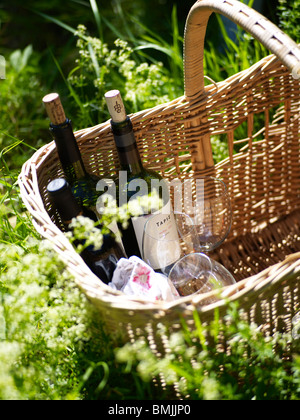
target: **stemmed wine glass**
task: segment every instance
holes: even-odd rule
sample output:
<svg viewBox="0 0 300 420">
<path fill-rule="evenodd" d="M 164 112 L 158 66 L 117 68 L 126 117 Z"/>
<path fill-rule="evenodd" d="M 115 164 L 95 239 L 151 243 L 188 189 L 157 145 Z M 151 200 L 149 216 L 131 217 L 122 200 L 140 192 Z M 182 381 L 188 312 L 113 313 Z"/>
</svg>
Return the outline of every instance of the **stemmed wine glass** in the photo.
<svg viewBox="0 0 300 420">
<path fill-rule="evenodd" d="M 164 229 L 159 231 L 157 222 L 159 215 L 152 215 L 145 225 L 143 236 L 143 258 L 154 270 L 162 272 L 172 281 L 181 296 L 189 295 L 195 293 L 203 293 L 221 287 L 235 283 L 233 276 L 222 265 L 208 257 L 206 253 L 218 247 L 227 237 L 231 228 L 232 214 L 229 194 L 223 181 L 208 176 L 200 179 L 201 188 L 197 189 L 196 200 L 184 199 L 184 212 L 175 211 L 173 215 L 176 228 L 170 231 Z"/>
<path fill-rule="evenodd" d="M 206 254 L 200 253 L 192 253 L 184 256 L 174 264 L 169 273 L 169 278 L 177 290 L 180 296 L 184 296 L 202 293 L 207 293 L 220 288 L 234 284 L 235 284 L 235 280 L 229 271 L 219 263 L 209 258 Z M 210 302 L 215 302 L 214 297 L 210 298 Z"/>
<path fill-rule="evenodd" d="M 184 199 L 184 213 L 178 213 L 178 224 L 177 224 L 179 231 L 185 232 L 190 228 L 192 219 L 192 227 L 196 232 L 196 239 L 194 245 L 196 251 L 203 252 L 209 252 L 220 246 L 227 237 L 230 231 L 232 223 L 232 213 L 230 197 L 225 183 L 219 179 L 211 177 L 204 177 L 199 179 L 201 187 L 197 189 L 196 197 L 194 200 L 188 199 Z"/>
</svg>

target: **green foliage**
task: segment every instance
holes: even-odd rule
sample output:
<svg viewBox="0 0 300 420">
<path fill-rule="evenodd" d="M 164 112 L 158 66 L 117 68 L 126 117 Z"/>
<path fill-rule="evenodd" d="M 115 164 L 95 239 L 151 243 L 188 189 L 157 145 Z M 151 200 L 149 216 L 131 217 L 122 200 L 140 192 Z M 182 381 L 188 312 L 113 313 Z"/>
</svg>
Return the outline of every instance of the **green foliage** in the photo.
<svg viewBox="0 0 300 420">
<path fill-rule="evenodd" d="M 26 248 L 26 241 L 29 235 L 35 237 L 39 237 L 33 227 L 28 214 L 24 212 L 24 206 L 21 200 L 19 188 L 17 180 L 18 173 L 17 169 L 9 168 L 8 163 L 11 159 L 11 156 L 15 157 L 15 151 L 17 148 L 17 153 L 26 150 L 26 153 L 32 152 L 31 148 L 27 145 L 26 149 L 24 143 L 10 136 L 6 136 L 9 140 L 13 141 L 12 144 L 4 148 L 0 153 L 0 243 L 18 245 Z"/>
<path fill-rule="evenodd" d="M 167 102 L 182 94 L 182 58 L 179 46 L 178 28 L 175 16 L 173 13 L 174 43 L 170 45 L 150 32 L 142 37 L 143 41 L 137 41 L 131 31 L 129 35 L 130 41 L 118 38 L 114 42 L 112 48 L 100 38 L 89 36 L 85 25 L 79 25 L 75 34 L 78 39 L 77 43 L 78 55 L 75 68 L 70 72 L 67 81 L 72 97 L 79 106 L 76 122 L 81 126 L 96 124 L 109 118 L 104 96 L 106 91 L 117 88 L 121 91 L 126 108 L 132 113 L 143 109 L 150 108 L 158 104 Z M 170 69 L 164 66 L 162 62 L 149 57 L 146 61 L 144 51 L 149 49 L 157 50 L 169 57 L 172 64 Z M 94 11 L 97 23 L 101 21 L 99 15 Z M 112 30 L 117 36 L 121 33 L 112 26 Z M 146 28 L 142 28 L 146 33 Z"/>
<path fill-rule="evenodd" d="M 242 314 L 236 305 L 231 304 L 225 318 L 226 326 L 220 321 L 217 313 L 214 321 L 207 326 L 202 326 L 198 313 L 194 314 L 196 329 L 190 332 L 186 326 L 180 331 L 169 335 L 169 351 L 162 357 L 156 356 L 144 339 L 140 339 L 133 344 L 126 344 L 123 348 L 116 350 L 116 357 L 119 362 L 127 365 L 127 370 L 136 370 L 144 381 L 149 381 L 162 375 L 168 385 L 178 384 L 181 394 L 185 399 L 204 400 L 283 400 L 300 399 L 300 360 L 298 355 L 291 359 L 283 357 L 292 339 L 291 335 L 277 335 L 273 337 L 265 337 L 256 325 L 250 325 L 242 319 Z M 299 338 L 293 342 L 295 351 L 299 355 Z M 161 334 L 165 337 L 168 333 L 165 327 L 161 326 Z"/>
<path fill-rule="evenodd" d="M 33 242 L 30 246 L 30 252 L 25 252 L 22 248 L 15 246 L 0 246 L 2 276 L 0 283 L 1 312 L 0 365 L 0 399 L 54 399 L 77 398 L 79 394 L 73 393 L 79 385 L 79 379 L 76 375 L 76 361 L 72 354 L 81 349 L 84 342 L 88 337 L 84 320 L 87 315 L 83 298 L 65 269 L 63 264 L 54 253 L 46 249 L 42 244 Z"/>
<path fill-rule="evenodd" d="M 96 310 L 87 300 L 75 283 L 62 261 L 47 242 L 41 242 L 31 238 L 26 243 L 26 249 L 16 245 L 0 245 L 0 400 L 55 400 L 102 399 L 150 398 L 154 395 L 149 384 L 143 383 L 137 375 L 125 376 L 120 382 L 120 370 L 113 353 L 113 344 L 103 330 L 101 321 Z"/>
<path fill-rule="evenodd" d="M 43 89 L 39 77 L 39 56 L 33 52 L 32 46 L 30 45 L 22 51 L 17 49 L 11 53 L 6 61 L 6 79 L 0 81 L 1 94 L 0 99 L 0 149 L 4 151 L 7 146 L 9 148 L 14 147 L 14 155 L 14 159 L 9 162 L 10 169 L 19 169 L 21 165 L 29 156 L 27 145 L 22 144 L 24 139 L 33 146 L 37 148 L 42 145 L 40 138 L 41 132 L 46 126 L 46 122 L 39 104 L 43 93 Z M 18 141 L 18 147 L 13 146 Z"/>
<path fill-rule="evenodd" d="M 169 98 L 171 81 L 165 71 L 162 63 L 150 64 L 146 62 L 140 63 L 134 60 L 134 51 L 127 42 L 119 39 L 115 40 L 115 48 L 111 49 L 98 38 L 92 37 L 86 35 L 86 28 L 80 25 L 76 34 L 78 38 L 77 46 L 80 57 L 76 60 L 76 66 L 69 75 L 68 80 L 71 87 L 71 94 L 79 98 L 81 103 L 80 112 L 76 120 L 78 124 L 83 125 L 95 124 L 101 121 L 107 120 L 109 117 L 104 97 L 106 91 L 117 87 L 122 92 L 127 109 L 134 112 L 142 108 L 151 107 L 158 103 L 166 102 Z"/>
<path fill-rule="evenodd" d="M 278 8 L 279 22 L 280 26 L 286 34 L 287 33 L 295 42 L 300 43 L 300 24 L 299 26 L 300 18 L 300 0 L 279 0 L 280 3 Z"/>
</svg>

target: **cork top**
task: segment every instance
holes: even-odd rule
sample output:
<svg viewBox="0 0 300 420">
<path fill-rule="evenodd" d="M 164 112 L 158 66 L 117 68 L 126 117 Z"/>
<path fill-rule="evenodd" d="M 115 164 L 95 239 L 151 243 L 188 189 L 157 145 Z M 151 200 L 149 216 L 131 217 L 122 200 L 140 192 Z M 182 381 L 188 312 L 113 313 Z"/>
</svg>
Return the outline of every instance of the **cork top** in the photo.
<svg viewBox="0 0 300 420">
<path fill-rule="evenodd" d="M 110 115 L 111 115 L 112 121 L 116 123 L 120 123 L 125 121 L 127 117 L 127 115 L 123 101 L 120 92 L 117 90 L 111 90 L 105 94 L 105 97 Z"/>
<path fill-rule="evenodd" d="M 47 95 L 43 98 L 43 102 L 45 106 L 48 115 L 52 124 L 57 125 L 58 125 L 62 124 L 66 122 L 66 118 L 64 110 L 58 93 L 52 93 Z"/>
</svg>

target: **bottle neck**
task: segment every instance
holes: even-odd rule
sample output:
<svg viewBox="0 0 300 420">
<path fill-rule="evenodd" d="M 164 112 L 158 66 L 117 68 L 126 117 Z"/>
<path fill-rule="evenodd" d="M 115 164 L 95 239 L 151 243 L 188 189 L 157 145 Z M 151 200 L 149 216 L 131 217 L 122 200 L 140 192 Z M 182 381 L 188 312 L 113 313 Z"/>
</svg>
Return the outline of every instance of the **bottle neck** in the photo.
<svg viewBox="0 0 300 420">
<path fill-rule="evenodd" d="M 111 120 L 111 125 L 113 134 L 119 157 L 121 169 L 127 171 L 133 175 L 141 173 L 144 170 L 136 141 L 133 130 L 133 127 L 129 116 L 125 121 L 121 123 L 116 123 Z"/>
<path fill-rule="evenodd" d="M 63 169 L 66 176 L 68 180 L 71 184 L 77 179 L 81 179 L 87 176 L 79 149 L 78 145 L 74 136 L 71 122 L 68 118 L 64 124 L 56 125 L 50 124 L 50 130 L 54 138 L 59 158 Z"/>
</svg>

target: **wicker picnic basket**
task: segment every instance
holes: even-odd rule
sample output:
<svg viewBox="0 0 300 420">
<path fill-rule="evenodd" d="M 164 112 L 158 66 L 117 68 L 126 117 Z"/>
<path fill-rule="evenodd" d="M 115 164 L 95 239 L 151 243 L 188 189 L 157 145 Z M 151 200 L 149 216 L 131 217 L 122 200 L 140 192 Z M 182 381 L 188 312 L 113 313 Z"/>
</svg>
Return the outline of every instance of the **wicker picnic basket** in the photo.
<svg viewBox="0 0 300 420">
<path fill-rule="evenodd" d="M 219 308 L 220 314 L 225 313 L 228 302 L 237 300 L 247 319 L 263 326 L 267 334 L 291 330 L 293 318 L 300 309 L 300 140 L 299 135 L 300 119 L 300 49 L 293 41 L 263 16 L 236 0 L 199 0 L 193 6 L 187 19 L 185 34 L 185 94 L 177 100 L 131 115 L 142 158 L 150 168 L 159 171 L 167 179 L 194 180 L 201 176 L 212 175 L 223 178 L 230 192 L 233 209 L 233 223 L 230 235 L 221 247 L 210 256 L 222 263 L 237 278 L 237 284 L 223 289 L 214 304 L 207 304 L 208 294 L 183 298 L 173 303 L 160 302 L 152 303 L 115 291 L 100 281 L 89 269 L 57 226 L 56 216 L 47 196 L 46 186 L 51 179 L 62 174 L 54 143 L 47 144 L 39 150 L 24 164 L 19 179 L 22 198 L 32 216 L 37 231 L 52 242 L 55 249 L 63 258 L 79 286 L 98 310 L 109 333 L 125 333 L 125 339 L 133 340 L 143 333 L 155 348 L 158 324 L 164 324 L 170 333 L 180 327 L 180 318 L 184 318 L 189 326 L 193 328 L 193 312 L 197 310 L 203 323 L 213 320 L 215 307 Z M 273 53 L 250 68 L 222 82 L 205 86 L 203 70 L 204 39 L 209 18 L 213 12 L 221 13 L 248 31 Z M 118 158 L 108 121 L 97 126 L 81 130 L 75 134 L 87 169 L 101 176 L 109 175 L 118 169 Z M 227 140 L 229 158 L 215 165 L 213 159 L 214 141 L 219 135 Z M 246 128 L 247 138 L 238 138 L 237 129 L 242 125 Z"/>
</svg>

